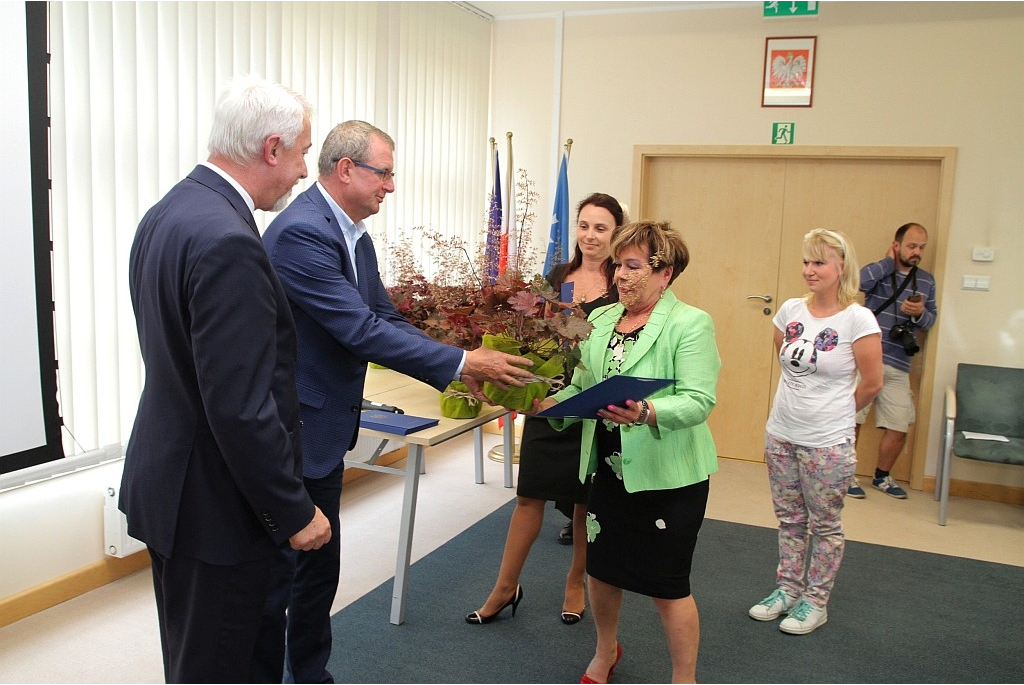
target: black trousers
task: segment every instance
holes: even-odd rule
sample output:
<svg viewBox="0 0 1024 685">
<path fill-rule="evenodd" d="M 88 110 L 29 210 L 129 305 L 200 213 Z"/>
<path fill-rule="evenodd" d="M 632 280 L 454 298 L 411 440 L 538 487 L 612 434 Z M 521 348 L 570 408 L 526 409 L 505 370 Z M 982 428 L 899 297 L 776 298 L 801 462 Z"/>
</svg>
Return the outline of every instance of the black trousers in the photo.
<svg viewBox="0 0 1024 685">
<path fill-rule="evenodd" d="M 179 555 L 164 557 L 150 550 L 166 683 L 222 683 L 281 682 L 283 670 L 284 633 L 265 613 L 273 578 L 280 575 L 284 562 L 278 554 L 250 562 L 227 566 L 212 565 L 190 557 Z"/>
</svg>

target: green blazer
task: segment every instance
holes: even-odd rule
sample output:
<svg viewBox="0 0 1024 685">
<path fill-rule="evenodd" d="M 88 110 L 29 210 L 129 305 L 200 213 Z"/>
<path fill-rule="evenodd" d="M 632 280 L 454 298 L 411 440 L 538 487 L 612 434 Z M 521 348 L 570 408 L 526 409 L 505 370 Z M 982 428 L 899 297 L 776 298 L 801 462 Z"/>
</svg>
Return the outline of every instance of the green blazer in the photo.
<svg viewBox="0 0 1024 685">
<path fill-rule="evenodd" d="M 716 385 L 721 363 L 715 340 L 714 324 L 709 314 L 677 299 L 671 291 L 666 291 L 655 307 L 623 365 L 621 373 L 634 376 L 676 379 L 676 383 L 657 391 L 649 399 L 656 412 L 656 426 L 621 426 L 622 477 L 627 492 L 677 488 L 703 481 L 718 469 L 716 448 L 706 421 L 716 402 Z M 625 309 L 617 303 L 596 309 L 589 317 L 595 328 L 581 347 L 582 365 L 575 370 L 571 384 L 552 396 L 557 400 L 565 400 L 596 384 L 603 376 L 607 346 L 614 328 Z M 606 430 L 599 419 L 549 419 L 554 428 L 561 429 L 575 421 L 583 421 L 579 476 L 582 482 L 597 469 L 596 430 Z"/>
</svg>

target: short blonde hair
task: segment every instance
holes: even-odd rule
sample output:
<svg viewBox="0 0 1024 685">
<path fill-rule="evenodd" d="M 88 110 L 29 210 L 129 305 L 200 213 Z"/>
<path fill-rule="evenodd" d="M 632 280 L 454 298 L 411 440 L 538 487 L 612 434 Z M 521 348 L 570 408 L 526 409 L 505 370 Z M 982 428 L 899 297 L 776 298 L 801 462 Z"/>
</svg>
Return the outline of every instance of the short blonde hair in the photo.
<svg viewBox="0 0 1024 685">
<path fill-rule="evenodd" d="M 840 259 L 841 263 L 838 296 L 840 306 L 844 308 L 859 301 L 860 279 L 858 263 L 853 246 L 846 235 L 838 231 L 817 228 L 805 234 L 803 245 L 803 260 L 827 262 L 831 257 L 830 250 Z M 808 301 L 812 295 L 808 293 L 805 297 Z"/>
</svg>

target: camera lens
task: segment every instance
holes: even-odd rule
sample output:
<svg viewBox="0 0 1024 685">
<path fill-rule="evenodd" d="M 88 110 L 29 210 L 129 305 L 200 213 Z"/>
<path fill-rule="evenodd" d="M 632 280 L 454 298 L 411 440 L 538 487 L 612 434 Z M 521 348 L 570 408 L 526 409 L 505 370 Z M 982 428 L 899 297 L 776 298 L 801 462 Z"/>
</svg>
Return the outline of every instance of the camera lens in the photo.
<svg viewBox="0 0 1024 685">
<path fill-rule="evenodd" d="M 905 324 L 900 324 L 890 329 L 890 338 L 894 341 L 900 344 L 904 351 L 908 356 L 912 356 L 917 353 L 920 349 L 915 336 L 911 327 Z"/>
</svg>

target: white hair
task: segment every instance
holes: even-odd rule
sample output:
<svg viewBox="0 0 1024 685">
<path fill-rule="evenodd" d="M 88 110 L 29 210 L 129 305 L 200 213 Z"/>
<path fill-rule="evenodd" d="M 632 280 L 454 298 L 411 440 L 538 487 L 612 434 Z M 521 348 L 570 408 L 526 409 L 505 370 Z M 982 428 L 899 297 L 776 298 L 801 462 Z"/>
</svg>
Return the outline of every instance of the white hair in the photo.
<svg viewBox="0 0 1024 685">
<path fill-rule="evenodd" d="M 285 148 L 291 149 L 304 129 L 306 119 L 312 116 L 313 106 L 300 94 L 280 84 L 273 83 L 254 75 L 244 75 L 232 79 L 220 96 L 216 107 L 208 144 L 208 151 L 214 155 L 221 155 L 240 165 L 247 164 L 259 155 L 265 140 L 272 135 L 280 135 Z"/>
</svg>

